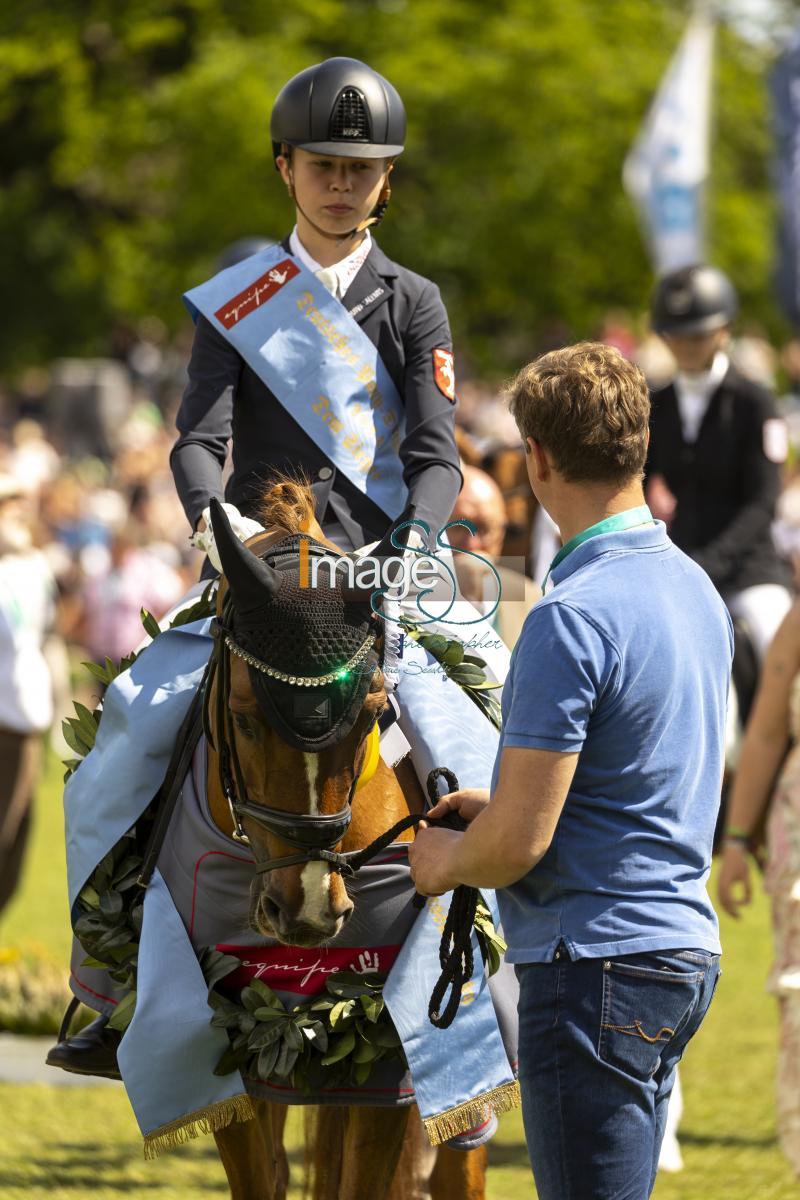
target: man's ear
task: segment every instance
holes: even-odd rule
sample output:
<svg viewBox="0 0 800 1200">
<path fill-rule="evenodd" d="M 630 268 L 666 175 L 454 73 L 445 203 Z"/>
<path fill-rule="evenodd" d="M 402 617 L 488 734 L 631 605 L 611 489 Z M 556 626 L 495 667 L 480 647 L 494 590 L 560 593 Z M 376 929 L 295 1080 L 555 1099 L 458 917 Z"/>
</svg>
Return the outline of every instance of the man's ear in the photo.
<svg viewBox="0 0 800 1200">
<path fill-rule="evenodd" d="M 546 452 L 543 446 L 531 437 L 526 437 L 526 454 L 530 455 L 532 461 L 531 463 L 535 477 L 538 482 L 546 482 L 549 478 L 551 473 L 552 467 Z"/>
</svg>

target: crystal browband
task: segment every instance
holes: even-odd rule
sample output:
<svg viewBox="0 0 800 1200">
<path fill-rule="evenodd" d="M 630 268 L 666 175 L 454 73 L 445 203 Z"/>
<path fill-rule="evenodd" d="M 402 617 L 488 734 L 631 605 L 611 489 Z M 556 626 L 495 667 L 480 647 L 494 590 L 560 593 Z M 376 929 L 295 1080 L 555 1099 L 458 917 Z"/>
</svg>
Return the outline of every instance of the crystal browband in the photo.
<svg viewBox="0 0 800 1200">
<path fill-rule="evenodd" d="M 356 652 L 347 662 L 334 671 L 321 676 L 307 677 L 286 674 L 256 658 L 240 647 L 229 634 L 225 636 L 226 647 L 250 666 L 269 677 L 288 684 L 315 687 L 324 685 L 335 681 L 358 665 L 367 656 L 375 641 L 375 634 L 370 633 Z"/>
</svg>

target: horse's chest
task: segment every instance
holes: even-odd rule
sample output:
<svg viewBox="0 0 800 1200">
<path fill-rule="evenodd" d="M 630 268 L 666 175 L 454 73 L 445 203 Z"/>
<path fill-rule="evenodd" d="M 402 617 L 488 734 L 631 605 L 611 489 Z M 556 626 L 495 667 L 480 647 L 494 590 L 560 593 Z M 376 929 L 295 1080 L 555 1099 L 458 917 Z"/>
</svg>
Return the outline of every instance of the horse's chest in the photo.
<svg viewBox="0 0 800 1200">
<path fill-rule="evenodd" d="M 196 950 L 212 946 L 242 959 L 242 967 L 225 981 L 240 986 L 257 977 L 291 1001 L 323 990 L 327 976 L 338 970 L 377 971 L 385 975 L 392 965 L 418 913 L 411 904 L 414 894 L 407 863 L 407 845 L 394 845 L 360 871 L 347 887 L 355 903 L 354 913 L 338 937 L 322 947 L 291 947 L 264 938 L 249 927 L 250 887 L 253 877 L 253 860 L 248 850 L 224 835 L 214 826 L 198 786 L 203 784 L 202 773 L 193 768 L 187 780 L 157 863 Z"/>
</svg>

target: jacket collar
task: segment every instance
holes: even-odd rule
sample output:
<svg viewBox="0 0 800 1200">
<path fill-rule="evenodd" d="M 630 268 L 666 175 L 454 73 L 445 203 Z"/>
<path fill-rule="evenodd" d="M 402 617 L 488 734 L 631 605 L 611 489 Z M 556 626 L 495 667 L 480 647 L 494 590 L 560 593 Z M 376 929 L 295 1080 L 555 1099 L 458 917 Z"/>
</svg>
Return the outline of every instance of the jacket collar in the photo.
<svg viewBox="0 0 800 1200">
<path fill-rule="evenodd" d="M 359 323 L 391 297 L 393 290 L 391 281 L 399 275 L 399 268 L 384 253 L 373 237 L 370 252 L 350 285 L 341 301 L 352 317 Z M 291 254 L 290 237 L 286 236 L 280 244 L 286 252 Z"/>
<path fill-rule="evenodd" d="M 393 293 L 392 282 L 399 274 L 398 268 L 384 253 L 373 239 L 373 245 L 365 261 L 346 292 L 342 301 L 351 316 L 359 323 L 389 299 Z"/>
</svg>

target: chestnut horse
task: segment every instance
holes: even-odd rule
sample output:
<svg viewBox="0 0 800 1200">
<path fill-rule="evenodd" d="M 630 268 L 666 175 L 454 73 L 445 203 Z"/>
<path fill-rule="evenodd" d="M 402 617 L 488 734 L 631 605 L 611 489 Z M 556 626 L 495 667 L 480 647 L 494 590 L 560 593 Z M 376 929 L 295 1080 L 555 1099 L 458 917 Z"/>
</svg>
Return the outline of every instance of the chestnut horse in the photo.
<svg viewBox="0 0 800 1200">
<path fill-rule="evenodd" d="M 262 557 L 292 534 L 302 533 L 339 554 L 315 521 L 310 489 L 285 480 L 266 492 L 263 516 L 266 531 L 242 546 L 231 533 L 221 509 L 213 509 L 213 523 L 224 572 L 216 604 L 225 644 L 218 647 L 225 669 L 214 671 L 207 699 L 209 804 L 214 823 L 227 836 L 246 836 L 257 863 L 251 895 L 250 922 L 256 932 L 290 945 L 308 947 L 333 943 L 354 909 L 341 874 L 325 861 L 297 861 L 298 841 L 282 833 L 281 813 L 312 820 L 329 817 L 335 831 L 344 812 L 346 831 L 334 848 L 346 852 L 361 849 L 410 812 L 422 812 L 424 796 L 408 759 L 392 771 L 380 758 L 372 779 L 355 792 L 378 717 L 387 705 L 383 673 L 376 665 L 362 685 L 363 699 L 357 711 L 348 710 L 344 735 L 312 754 L 275 732 L 281 718 L 265 717 L 265 701 L 252 674 L 268 665 L 257 661 L 240 614 L 250 612 L 250 633 L 258 639 L 257 619 L 269 621 L 269 590 L 279 582 Z M 431 1195 L 434 1200 L 481 1200 L 485 1195 L 486 1148 L 462 1152 L 442 1148 L 436 1156 L 427 1147 L 416 1109 L 324 1106 L 317 1110 L 314 1144 L 306 1149 L 314 1164 L 314 1200 L 390 1200 Z M 282 1142 L 287 1107 L 253 1097 L 257 1119 L 231 1125 L 214 1134 L 234 1200 L 281 1200 L 287 1194 L 288 1166 Z M 368 637 L 380 651 L 383 626 L 364 604 Z M 290 703 L 292 683 L 308 683 L 308 678 L 284 679 L 281 700 Z M 226 777 L 223 758 L 236 759 L 236 770 Z M 414 838 L 410 830 L 397 840 Z"/>
</svg>

